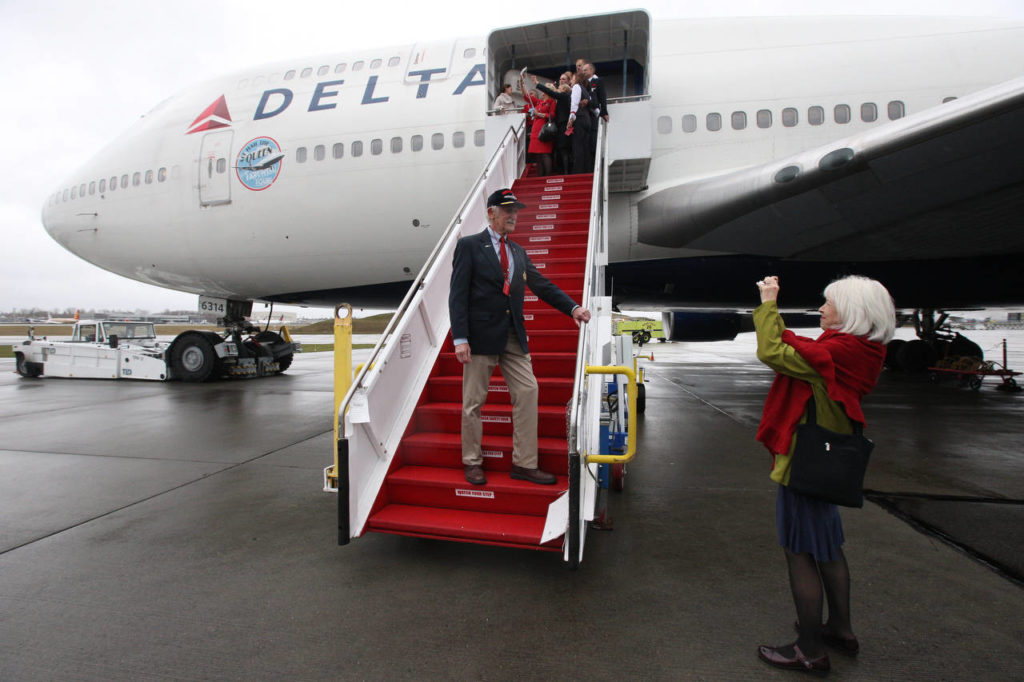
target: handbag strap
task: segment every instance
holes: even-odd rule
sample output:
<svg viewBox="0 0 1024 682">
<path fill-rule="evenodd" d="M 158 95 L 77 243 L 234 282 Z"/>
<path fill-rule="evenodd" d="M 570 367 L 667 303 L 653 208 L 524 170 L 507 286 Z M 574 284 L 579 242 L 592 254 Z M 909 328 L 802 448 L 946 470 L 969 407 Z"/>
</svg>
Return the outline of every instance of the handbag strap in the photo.
<svg viewBox="0 0 1024 682">
<path fill-rule="evenodd" d="M 807 419 L 805 423 L 811 425 L 817 425 L 816 414 L 816 404 L 813 393 L 813 391 L 807 403 Z M 850 421 L 853 426 L 853 434 L 858 436 L 862 435 L 863 425 L 858 421 L 850 419 Z"/>
</svg>

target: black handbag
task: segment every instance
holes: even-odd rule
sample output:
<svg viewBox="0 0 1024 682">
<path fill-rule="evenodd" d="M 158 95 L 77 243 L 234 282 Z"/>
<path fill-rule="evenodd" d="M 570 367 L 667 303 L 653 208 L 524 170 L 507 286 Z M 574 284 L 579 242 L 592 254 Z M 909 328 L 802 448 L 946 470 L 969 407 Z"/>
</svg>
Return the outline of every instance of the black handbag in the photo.
<svg viewBox="0 0 1024 682">
<path fill-rule="evenodd" d="M 806 496 L 847 507 L 863 507 L 863 482 L 868 462 L 875 443 L 863 435 L 861 423 L 853 421 L 853 434 L 844 434 L 825 429 L 817 424 L 815 402 L 812 395 L 808 403 L 809 409 L 807 422 L 798 426 L 796 444 L 790 465 L 789 488 Z"/>
<path fill-rule="evenodd" d="M 543 126 L 538 134 L 538 139 L 542 142 L 552 141 L 557 137 L 558 129 L 557 124 L 549 118 Z"/>
</svg>

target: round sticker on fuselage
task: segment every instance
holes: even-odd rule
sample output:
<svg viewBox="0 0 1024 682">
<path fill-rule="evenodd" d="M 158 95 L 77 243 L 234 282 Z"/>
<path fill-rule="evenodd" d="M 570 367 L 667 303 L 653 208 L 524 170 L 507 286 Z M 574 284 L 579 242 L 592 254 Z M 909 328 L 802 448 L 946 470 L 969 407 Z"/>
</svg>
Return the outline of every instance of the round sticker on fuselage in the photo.
<svg viewBox="0 0 1024 682">
<path fill-rule="evenodd" d="M 280 172 L 284 155 L 276 141 L 268 137 L 258 137 L 245 144 L 240 151 L 236 165 L 237 176 L 242 184 L 247 188 L 254 191 L 262 191 L 271 186 L 277 178 Z"/>
</svg>

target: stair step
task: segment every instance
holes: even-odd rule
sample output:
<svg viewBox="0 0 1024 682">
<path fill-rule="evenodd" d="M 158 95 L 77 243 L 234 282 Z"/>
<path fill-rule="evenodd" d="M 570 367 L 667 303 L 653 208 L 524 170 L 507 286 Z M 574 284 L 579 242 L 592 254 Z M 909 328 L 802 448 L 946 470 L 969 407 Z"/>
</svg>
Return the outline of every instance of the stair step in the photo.
<svg viewBox="0 0 1024 682">
<path fill-rule="evenodd" d="M 575 221 L 583 220 L 587 224 L 589 220 L 589 206 L 574 207 L 555 205 L 559 202 L 552 202 L 552 205 L 544 204 L 537 206 L 528 206 L 520 210 L 517 219 L 517 228 L 520 223 L 531 226 L 538 223 L 556 223 L 568 220 Z M 542 209 L 540 206 L 550 206 Z"/>
<path fill-rule="evenodd" d="M 548 485 L 537 484 L 511 478 L 508 473 L 495 471 L 488 474 L 488 482 L 483 485 L 472 485 L 464 479 L 464 470 L 444 467 L 404 466 L 388 474 L 387 481 L 389 503 L 495 513 L 546 516 L 549 505 L 568 489 L 568 477 L 560 476 L 555 484 Z"/>
<path fill-rule="evenodd" d="M 461 446 L 461 437 L 459 433 L 428 432 L 417 432 L 402 440 L 398 453 L 405 465 L 419 466 L 448 467 L 462 471 Z M 565 438 L 538 437 L 539 468 L 557 475 L 566 475 L 568 470 L 568 446 Z M 511 465 L 512 441 L 511 436 L 497 436 L 485 435 L 481 442 L 485 471 L 508 471 Z"/>
<path fill-rule="evenodd" d="M 367 523 L 368 530 L 420 537 L 554 551 L 561 551 L 563 539 L 559 538 L 543 545 L 539 544 L 545 521 L 543 517 L 515 514 L 494 514 L 483 512 L 389 504 L 372 516 Z"/>
<path fill-rule="evenodd" d="M 576 359 L 575 352 L 531 352 L 531 359 L 535 375 L 553 377 L 573 377 L 575 370 Z M 455 357 L 454 352 L 443 352 L 439 354 L 436 371 L 438 375 L 456 376 L 462 374 L 462 366 Z M 500 368 L 496 368 L 496 372 L 500 373 Z"/>
<path fill-rule="evenodd" d="M 571 353 L 575 354 L 578 344 L 578 335 L 576 327 L 570 330 L 548 330 L 528 329 L 529 347 L 532 353 L 553 352 Z M 441 348 L 441 353 L 454 353 L 454 347 L 451 336 L 450 330 Z M 455 376 L 462 376 L 462 369 L 450 375 Z M 439 376 L 436 370 L 432 375 Z"/>
<path fill-rule="evenodd" d="M 416 407 L 413 416 L 416 432 L 426 431 L 435 432 L 461 433 L 462 401 L 445 403 L 425 403 Z M 513 434 L 512 405 L 486 404 L 480 409 L 484 434 L 509 436 Z M 566 407 L 562 405 L 538 405 L 538 436 L 564 438 L 566 433 Z"/>
<path fill-rule="evenodd" d="M 539 404 L 564 405 L 572 398 L 573 377 L 537 377 L 539 389 Z M 430 379 L 426 388 L 429 402 L 460 402 L 462 398 L 462 375 L 455 376 L 437 376 Z M 510 404 L 510 394 L 505 381 L 499 374 L 491 377 L 488 391 L 487 402 L 495 404 Z"/>
<path fill-rule="evenodd" d="M 589 235 L 586 230 L 568 231 L 553 231 L 535 230 L 535 225 L 530 225 L 530 230 L 524 233 L 517 224 L 517 231 L 514 240 L 525 248 L 535 248 L 539 246 L 556 245 L 572 245 L 586 247 Z"/>
</svg>

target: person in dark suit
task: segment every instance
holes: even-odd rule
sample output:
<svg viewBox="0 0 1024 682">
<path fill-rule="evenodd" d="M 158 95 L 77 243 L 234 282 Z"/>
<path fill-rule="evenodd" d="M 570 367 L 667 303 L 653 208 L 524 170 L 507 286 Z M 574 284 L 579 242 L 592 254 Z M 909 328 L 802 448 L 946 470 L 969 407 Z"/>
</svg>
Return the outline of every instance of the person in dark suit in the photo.
<svg viewBox="0 0 1024 682">
<path fill-rule="evenodd" d="M 596 75 L 594 65 L 588 62 L 583 65 L 582 71 L 586 79 L 590 95 L 590 109 L 592 113 L 594 124 L 589 138 L 591 158 L 595 158 L 598 133 L 598 119 L 603 119 L 607 125 L 609 118 L 607 100 L 604 82 Z"/>
<path fill-rule="evenodd" d="M 486 484 L 481 448 L 482 429 L 481 410 L 487 396 L 489 380 L 496 365 L 501 367 L 512 401 L 514 426 L 511 477 L 536 483 L 554 484 L 556 477 L 538 468 L 537 439 L 538 385 L 532 369 L 523 314 L 524 293 L 526 286 L 543 301 L 580 322 L 589 322 L 590 312 L 577 304 L 535 268 L 523 247 L 506 239 L 514 230 L 519 209 L 524 208 L 509 188 L 491 193 L 487 201 L 488 226 L 480 233 L 459 239 L 454 253 L 449 304 L 452 334 L 457 359 L 463 364 L 462 455 L 466 481 L 476 485 Z"/>
<path fill-rule="evenodd" d="M 573 162 L 572 172 L 576 174 L 593 172 L 594 160 L 590 139 L 592 132 L 596 126 L 594 117 L 589 105 L 590 95 L 586 80 L 582 70 L 575 74 L 571 92 L 569 120 L 567 124 L 566 135 L 572 136 Z"/>
</svg>

